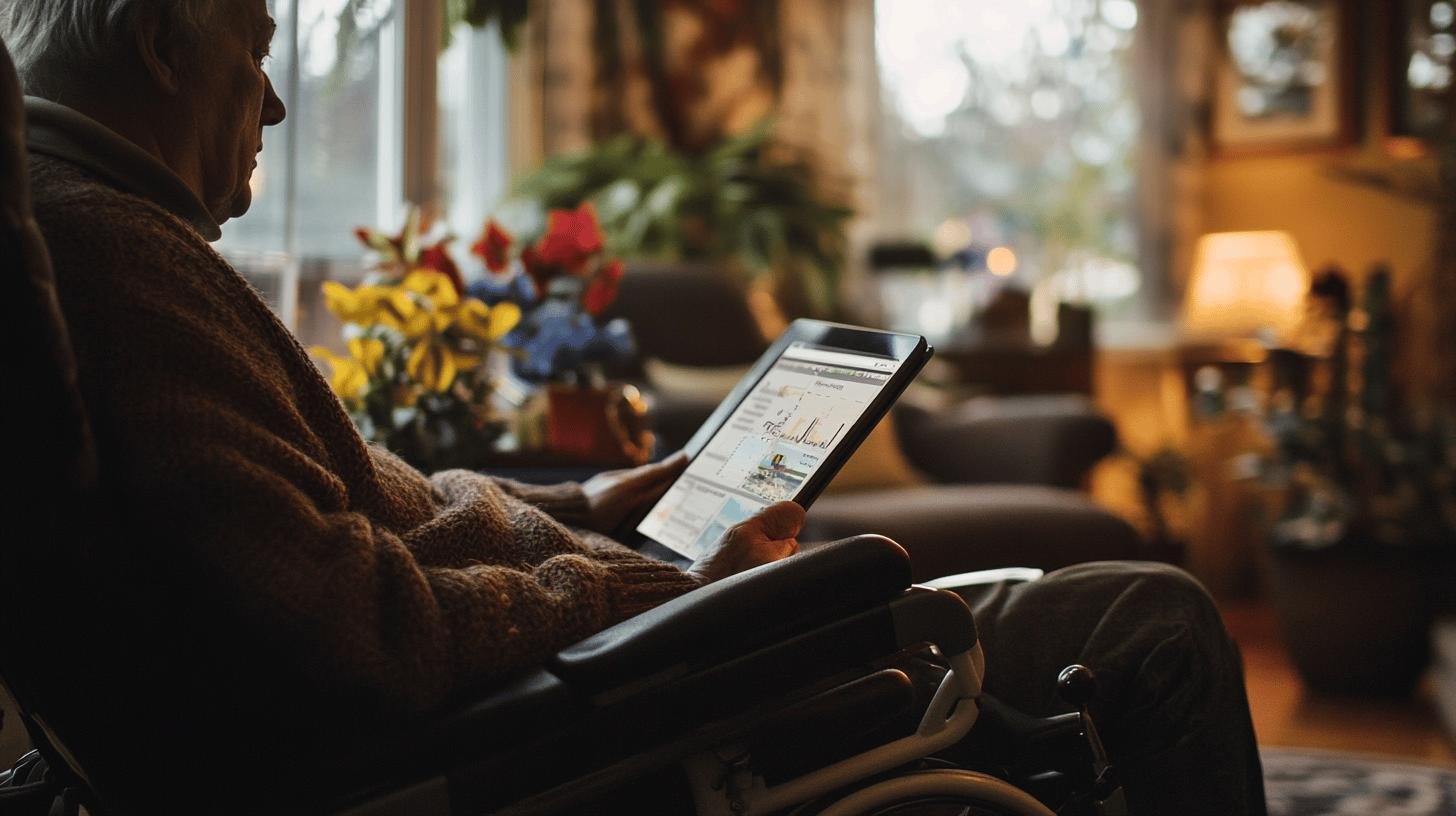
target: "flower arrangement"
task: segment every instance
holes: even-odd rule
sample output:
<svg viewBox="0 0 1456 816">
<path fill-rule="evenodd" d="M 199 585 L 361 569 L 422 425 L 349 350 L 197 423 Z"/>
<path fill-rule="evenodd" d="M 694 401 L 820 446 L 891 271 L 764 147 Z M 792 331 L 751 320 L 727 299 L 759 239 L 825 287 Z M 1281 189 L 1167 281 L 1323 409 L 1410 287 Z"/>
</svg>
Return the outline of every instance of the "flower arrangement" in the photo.
<svg viewBox="0 0 1456 816">
<path fill-rule="evenodd" d="M 447 251 L 448 238 L 427 246 L 422 242 L 419 212 L 412 209 L 400 234 L 393 236 L 362 228 L 356 232 L 361 242 L 377 254 L 376 268 L 365 282 L 354 289 L 332 281 L 322 285 L 326 307 L 344 323 L 348 353 L 342 356 L 322 346 L 310 350 L 331 366 L 331 385 L 366 439 L 381 443 L 418 465 L 429 469 L 476 464 L 485 456 L 504 425 L 489 403 L 493 385 L 486 357 L 520 323 L 521 309 L 513 302 L 503 301 L 490 305 L 467 294 L 460 272 Z"/>
<path fill-rule="evenodd" d="M 503 345 L 514 351 L 512 370 L 518 377 L 531 383 L 600 384 L 602 366 L 631 357 L 636 347 L 627 322 L 618 318 L 601 324 L 600 318 L 615 301 L 624 271 L 623 262 L 605 254 L 605 238 L 592 205 L 586 202 L 573 210 L 555 210 L 548 213 L 546 233 L 536 243 L 522 248 L 517 258 L 510 254 L 517 240 L 491 219 L 471 251 L 485 266 L 483 277 L 468 287 L 468 295 L 494 307 L 513 305 L 523 313 L 522 321 L 503 340 Z"/>
</svg>

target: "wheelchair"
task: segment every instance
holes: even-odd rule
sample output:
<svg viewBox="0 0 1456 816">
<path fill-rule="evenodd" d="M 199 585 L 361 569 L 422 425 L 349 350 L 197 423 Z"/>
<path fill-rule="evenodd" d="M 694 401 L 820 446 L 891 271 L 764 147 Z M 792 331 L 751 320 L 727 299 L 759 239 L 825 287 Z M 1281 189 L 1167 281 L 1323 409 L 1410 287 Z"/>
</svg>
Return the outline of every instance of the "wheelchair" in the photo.
<svg viewBox="0 0 1456 816">
<path fill-rule="evenodd" d="M 1063 671 L 1059 687 L 1073 712 L 1040 720 L 1014 711 L 980 691 L 984 660 L 970 609 L 958 594 L 989 575 L 971 574 L 913 587 L 904 550 L 885 537 L 860 535 L 717 582 L 590 637 L 428 722 L 391 732 L 312 744 L 271 781 L 266 813 L 398 814 L 695 813 L 706 816 L 940 813 L 1026 815 L 1127 813 L 1121 791 L 1086 707 L 1094 689 L 1090 671 L 1078 665 Z M 0 666 L 38 750 L 0 780 L 0 814 L 73 813 L 81 803 L 92 814 L 212 810 L 230 803 L 197 803 L 195 808 L 155 801 L 108 778 L 103 762 L 49 727 L 42 696 L 23 686 L 8 660 Z"/>
</svg>

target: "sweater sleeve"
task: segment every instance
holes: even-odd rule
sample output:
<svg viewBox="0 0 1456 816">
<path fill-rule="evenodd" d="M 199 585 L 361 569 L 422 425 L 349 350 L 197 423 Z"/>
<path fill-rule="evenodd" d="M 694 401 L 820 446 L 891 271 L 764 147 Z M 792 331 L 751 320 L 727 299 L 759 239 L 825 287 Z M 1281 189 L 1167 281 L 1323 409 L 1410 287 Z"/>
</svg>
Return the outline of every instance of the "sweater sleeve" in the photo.
<svg viewBox="0 0 1456 816">
<path fill-rule="evenodd" d="M 565 483 L 553 485 L 535 485 L 500 477 L 490 477 L 502 491 L 539 509 L 563 524 L 573 527 L 583 528 L 587 526 L 589 515 L 588 499 L 578 483 Z"/>
<path fill-rule="evenodd" d="M 568 527 L 586 528 L 589 517 L 588 499 L 578 483 L 565 483 L 553 485 L 535 485 L 495 476 L 483 476 L 494 483 L 502 492 L 535 507 Z M 383 479 L 392 483 L 392 488 L 400 492 L 408 492 L 410 482 L 419 483 L 418 471 L 391 452 L 376 444 L 368 444 L 369 452 Z"/>
<path fill-rule="evenodd" d="M 123 228 L 89 230 L 86 242 L 52 241 L 67 316 L 103 463 L 103 479 L 120 501 L 117 541 L 155 588 L 194 605 L 176 613 L 238 628 L 248 643 L 270 643 L 280 671 L 325 678 L 400 711 L 435 708 L 463 686 L 538 662 L 561 647 L 698 585 L 690 575 L 635 554 L 599 554 L 546 514 L 511 498 L 490 480 L 458 470 L 427 480 L 410 469 L 380 477 L 368 451 L 316 371 L 238 277 L 188 237 L 92 207 L 81 218 L 103 225 L 116 216 Z"/>
</svg>

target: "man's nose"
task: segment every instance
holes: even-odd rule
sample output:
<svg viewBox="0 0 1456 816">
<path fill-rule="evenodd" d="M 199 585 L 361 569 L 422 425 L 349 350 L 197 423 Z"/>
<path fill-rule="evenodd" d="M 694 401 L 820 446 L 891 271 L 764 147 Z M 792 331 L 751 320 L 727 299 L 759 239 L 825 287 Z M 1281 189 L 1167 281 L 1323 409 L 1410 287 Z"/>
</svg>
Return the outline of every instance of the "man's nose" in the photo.
<svg viewBox="0 0 1456 816">
<path fill-rule="evenodd" d="M 287 111 L 284 103 L 275 91 L 270 78 L 265 77 L 265 97 L 262 110 L 262 125 L 267 126 L 273 126 L 281 123 L 286 117 Z"/>
</svg>

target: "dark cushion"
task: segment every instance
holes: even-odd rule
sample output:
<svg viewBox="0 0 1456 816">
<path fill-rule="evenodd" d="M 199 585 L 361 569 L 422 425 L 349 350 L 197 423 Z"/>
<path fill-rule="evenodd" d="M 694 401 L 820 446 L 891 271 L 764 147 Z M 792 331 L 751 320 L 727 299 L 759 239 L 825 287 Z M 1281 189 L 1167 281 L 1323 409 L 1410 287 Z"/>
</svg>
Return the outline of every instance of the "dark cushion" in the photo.
<svg viewBox="0 0 1456 816">
<path fill-rule="evenodd" d="M 940 482 L 1038 484 L 1065 487 L 1079 486 L 1093 466 L 1116 448 L 1117 438 L 1113 424 L 1098 412 L 1092 402 L 1079 394 L 978 398 L 946 408 L 925 407 L 904 399 L 895 411 L 896 430 L 906 457 L 921 471 Z"/>
<path fill-rule="evenodd" d="M 642 356 L 674 364 L 716 367 L 751 364 L 769 345 L 747 303 L 742 282 L 711 266 L 687 264 L 664 265 L 636 262 L 621 281 L 618 297 L 604 317 L 630 320 Z"/>
<path fill-rule="evenodd" d="M 1146 555 L 1139 535 L 1129 523 L 1103 508 L 1078 491 L 1029 485 L 931 485 L 822 496 L 810 509 L 802 541 L 832 540 L 871 531 L 894 539 L 910 553 L 912 578 L 915 582 L 972 570 L 1022 566 L 1051 570 L 1086 561 L 1142 558 Z"/>
</svg>

